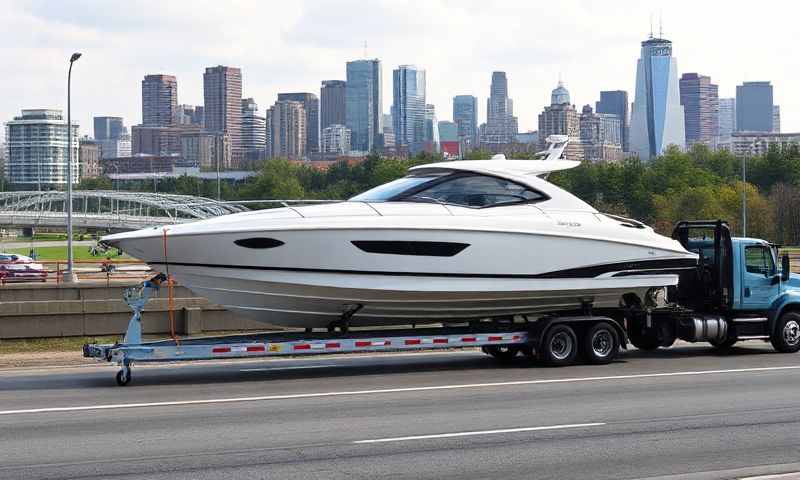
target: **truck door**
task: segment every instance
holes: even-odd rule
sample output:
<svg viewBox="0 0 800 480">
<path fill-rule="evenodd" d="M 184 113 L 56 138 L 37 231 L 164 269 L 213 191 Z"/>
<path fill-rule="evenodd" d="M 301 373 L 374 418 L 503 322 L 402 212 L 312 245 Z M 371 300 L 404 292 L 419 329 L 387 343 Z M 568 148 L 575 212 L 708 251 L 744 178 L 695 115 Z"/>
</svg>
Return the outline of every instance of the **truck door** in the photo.
<svg viewBox="0 0 800 480">
<path fill-rule="evenodd" d="M 744 268 L 742 274 L 742 308 L 749 310 L 759 310 L 769 308 L 775 296 L 779 293 L 780 285 L 773 282 L 776 271 L 772 250 L 768 245 L 744 245 Z"/>
</svg>

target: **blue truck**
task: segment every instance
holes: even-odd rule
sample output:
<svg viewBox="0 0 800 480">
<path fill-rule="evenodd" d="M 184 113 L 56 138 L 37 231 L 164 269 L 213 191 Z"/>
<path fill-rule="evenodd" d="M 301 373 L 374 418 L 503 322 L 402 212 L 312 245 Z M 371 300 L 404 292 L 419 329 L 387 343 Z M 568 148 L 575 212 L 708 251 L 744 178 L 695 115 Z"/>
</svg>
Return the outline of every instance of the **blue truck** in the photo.
<svg viewBox="0 0 800 480">
<path fill-rule="evenodd" d="M 669 306 L 662 308 L 640 308 L 628 315 L 627 333 L 631 343 L 638 348 L 646 350 L 669 346 L 678 338 L 692 342 L 706 341 L 719 348 L 729 348 L 738 342 L 749 340 L 769 341 L 778 352 L 793 353 L 800 350 L 800 275 L 791 274 L 789 255 L 779 256 L 778 246 L 761 239 L 732 237 L 727 222 L 717 221 L 682 221 L 675 226 L 673 235 L 685 248 L 698 254 L 697 268 L 679 272 L 679 284 L 668 292 Z"/>
</svg>

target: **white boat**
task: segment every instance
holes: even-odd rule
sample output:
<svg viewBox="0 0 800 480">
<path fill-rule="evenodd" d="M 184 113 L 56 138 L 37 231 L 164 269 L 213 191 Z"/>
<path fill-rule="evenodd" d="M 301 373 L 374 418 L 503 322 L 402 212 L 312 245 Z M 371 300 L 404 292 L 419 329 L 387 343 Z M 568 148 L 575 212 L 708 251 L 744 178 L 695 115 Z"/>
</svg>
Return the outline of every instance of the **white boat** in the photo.
<svg viewBox="0 0 800 480">
<path fill-rule="evenodd" d="M 644 300 L 649 289 L 676 285 L 675 271 L 696 266 L 696 255 L 637 221 L 604 214 L 539 176 L 579 165 L 559 158 L 567 139 L 546 153 L 546 160 L 515 160 L 455 161 L 416 166 L 405 176 L 343 202 L 245 212 L 192 223 L 127 232 L 104 237 L 104 241 L 174 276 L 179 282 L 213 302 L 269 324 L 305 328 L 331 327 L 345 321 L 354 326 L 400 325 L 462 321 L 525 314 L 578 310 L 590 304 L 594 309 L 618 307 L 626 294 Z"/>
</svg>

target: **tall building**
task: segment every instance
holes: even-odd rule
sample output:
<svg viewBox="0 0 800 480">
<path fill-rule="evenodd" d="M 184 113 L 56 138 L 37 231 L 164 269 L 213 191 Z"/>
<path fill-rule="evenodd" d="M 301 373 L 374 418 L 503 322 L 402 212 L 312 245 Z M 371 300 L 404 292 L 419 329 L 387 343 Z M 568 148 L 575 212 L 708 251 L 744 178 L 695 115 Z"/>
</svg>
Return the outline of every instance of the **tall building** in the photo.
<svg viewBox="0 0 800 480">
<path fill-rule="evenodd" d="M 719 132 L 719 108 L 718 85 L 711 83 L 710 77 L 693 73 L 686 73 L 681 76 L 679 83 L 681 104 L 684 110 L 685 126 L 685 141 L 687 148 L 699 143 L 712 147 L 717 139 Z"/>
<path fill-rule="evenodd" d="M 439 138 L 441 142 L 450 141 L 459 141 L 458 126 L 455 122 L 447 121 L 439 121 L 438 126 Z"/>
<path fill-rule="evenodd" d="M 5 124 L 6 153 L 5 168 L 5 177 L 9 183 L 22 185 L 29 189 L 43 189 L 66 185 L 68 179 L 67 170 L 68 150 L 72 149 L 72 183 L 78 183 L 80 178 L 78 125 L 72 123 L 72 143 L 68 145 L 68 130 L 66 121 L 61 110 L 49 109 L 25 109 L 21 114 Z"/>
<path fill-rule="evenodd" d="M 204 84 L 204 113 L 205 129 L 212 132 L 226 134 L 230 137 L 232 162 L 237 169 L 243 159 L 242 140 L 242 110 L 241 106 L 242 94 L 242 80 L 241 69 L 222 65 L 214 67 L 207 67 L 203 76 Z"/>
<path fill-rule="evenodd" d="M 579 122 L 581 146 L 583 150 L 584 159 L 588 161 L 618 161 L 623 158 L 622 141 L 622 120 L 617 114 L 593 113 L 591 105 L 584 105 Z"/>
<path fill-rule="evenodd" d="M 781 128 L 780 115 L 780 107 L 777 105 L 773 105 L 773 114 L 772 133 L 780 133 Z"/>
<path fill-rule="evenodd" d="M 142 124 L 146 126 L 167 126 L 173 124 L 177 111 L 177 91 L 178 87 L 176 77 L 171 75 L 154 74 L 145 76 L 142 82 Z"/>
<path fill-rule="evenodd" d="M 100 145 L 98 141 L 85 137 L 79 140 L 79 148 L 80 178 L 94 178 L 100 176 L 102 172 L 101 171 L 100 162 L 101 158 L 100 153 Z"/>
<path fill-rule="evenodd" d="M 339 124 L 332 124 L 322 130 L 321 154 L 345 154 L 350 150 L 351 136 L 350 130 L 343 125 Z"/>
<path fill-rule="evenodd" d="M 346 125 L 346 82 L 342 80 L 323 80 L 320 92 L 320 128 L 321 130 L 333 124 Z"/>
<path fill-rule="evenodd" d="M 377 59 L 359 60 L 347 62 L 346 113 L 346 125 L 351 131 L 351 149 L 355 151 L 366 152 L 372 151 L 376 144 L 377 138 L 382 131 L 382 83 L 381 62 Z"/>
<path fill-rule="evenodd" d="M 307 143 L 305 149 L 306 155 L 308 156 L 319 151 L 319 137 L 320 105 L 318 97 L 312 93 L 278 93 L 278 101 L 298 101 L 302 103 L 306 114 Z"/>
<path fill-rule="evenodd" d="M 258 107 L 255 101 L 251 98 L 246 98 L 241 100 L 242 116 L 242 141 L 243 157 L 249 168 L 256 161 L 263 160 L 266 155 L 266 117 L 258 115 Z"/>
<path fill-rule="evenodd" d="M 685 121 L 683 108 L 680 102 L 680 95 L 677 71 L 677 60 L 672 55 L 672 42 L 665 39 L 652 37 L 641 43 L 641 56 L 637 63 L 636 78 L 636 90 L 632 113 L 630 133 L 630 149 L 644 161 L 660 156 L 669 145 L 675 145 L 685 150 Z"/>
<path fill-rule="evenodd" d="M 609 114 L 616 115 L 621 121 L 621 137 L 623 152 L 629 152 L 630 122 L 628 92 L 621 90 L 613 91 L 600 91 L 600 99 L 595 105 L 595 111 L 599 114 Z"/>
<path fill-rule="evenodd" d="M 178 110 L 175 123 L 180 124 L 186 124 L 203 126 L 203 106 L 198 106 L 182 104 L 178 106 Z"/>
<path fill-rule="evenodd" d="M 513 102 L 508 95 L 508 84 L 505 72 L 497 71 L 492 73 L 492 79 L 490 89 L 490 96 L 487 101 L 487 120 L 485 129 L 480 144 L 495 145 L 500 145 L 513 143 L 518 132 L 517 118 L 513 116 Z"/>
<path fill-rule="evenodd" d="M 131 144 L 131 151 L 133 156 L 144 154 L 148 155 L 163 156 L 172 155 L 181 153 L 180 135 L 189 129 L 173 125 L 171 126 L 152 126 L 136 125 L 132 127 Z M 125 157 L 125 155 L 112 155 L 103 155 L 102 159 L 111 158 Z M 193 129 L 200 130 L 199 126 Z"/>
<path fill-rule="evenodd" d="M 760 156 L 766 154 L 771 147 L 783 150 L 800 147 L 800 133 L 748 132 L 737 132 L 732 135 L 730 150 L 734 155 L 747 157 L 754 156 Z"/>
<path fill-rule="evenodd" d="M 479 141 L 477 103 L 477 97 L 470 95 L 458 95 L 453 98 L 453 119 L 458 127 L 458 135 L 459 139 L 464 145 L 466 149 L 477 148 Z"/>
<path fill-rule="evenodd" d="M 773 128 L 773 88 L 769 81 L 756 81 L 754 82 L 746 82 L 736 87 L 736 97 L 737 119 L 736 126 L 738 132 L 771 132 Z"/>
<path fill-rule="evenodd" d="M 428 153 L 439 152 L 439 145 L 440 141 L 438 127 L 438 123 L 435 111 L 435 106 L 431 104 L 425 104 L 425 123 L 424 148 Z"/>
<path fill-rule="evenodd" d="M 580 138 L 580 117 L 574 106 L 570 102 L 570 95 L 563 83 L 559 82 L 557 88 L 551 92 L 551 105 L 544 108 L 543 112 L 538 116 L 538 136 L 540 149 L 544 150 L 547 146 L 547 137 L 555 134 L 569 136 L 571 141 L 564 156 L 571 160 L 583 160 Z"/>
<path fill-rule="evenodd" d="M 717 145 L 728 144 L 731 140 L 731 136 L 736 130 L 736 98 L 719 98 L 719 112 L 718 135 Z"/>
<path fill-rule="evenodd" d="M 425 140 L 426 110 L 426 85 L 425 70 L 411 65 L 402 65 L 393 71 L 393 116 L 395 139 L 398 150 L 405 150 L 412 155 L 424 150 Z"/>
<path fill-rule="evenodd" d="M 294 160 L 299 160 L 306 157 L 307 134 L 306 125 L 307 116 L 302 102 L 289 100 L 278 100 L 269 110 L 267 116 L 268 158 L 280 158 Z"/>
<path fill-rule="evenodd" d="M 114 117 L 104 116 L 102 117 L 94 117 L 93 121 L 94 127 L 94 139 L 99 140 L 118 139 L 125 134 L 127 134 L 127 128 L 124 126 L 123 117 Z"/>
</svg>

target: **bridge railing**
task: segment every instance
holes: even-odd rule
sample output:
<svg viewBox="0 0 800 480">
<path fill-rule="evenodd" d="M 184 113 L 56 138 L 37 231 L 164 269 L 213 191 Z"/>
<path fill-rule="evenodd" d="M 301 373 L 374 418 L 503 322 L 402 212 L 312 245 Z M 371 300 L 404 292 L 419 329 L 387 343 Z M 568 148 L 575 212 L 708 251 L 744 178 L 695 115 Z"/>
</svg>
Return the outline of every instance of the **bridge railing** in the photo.
<svg viewBox="0 0 800 480">
<path fill-rule="evenodd" d="M 151 277 L 154 273 L 150 267 L 143 262 L 135 260 L 89 260 L 87 261 L 74 261 L 74 269 L 79 281 L 105 282 L 107 286 L 113 281 L 140 281 Z M 43 266 L 43 269 L 13 271 L 11 275 L 0 273 L 0 285 L 9 285 L 39 283 L 48 283 L 61 284 L 67 268 L 67 261 L 60 260 L 58 261 L 34 261 L 35 264 Z"/>
</svg>

